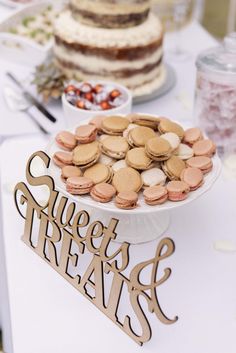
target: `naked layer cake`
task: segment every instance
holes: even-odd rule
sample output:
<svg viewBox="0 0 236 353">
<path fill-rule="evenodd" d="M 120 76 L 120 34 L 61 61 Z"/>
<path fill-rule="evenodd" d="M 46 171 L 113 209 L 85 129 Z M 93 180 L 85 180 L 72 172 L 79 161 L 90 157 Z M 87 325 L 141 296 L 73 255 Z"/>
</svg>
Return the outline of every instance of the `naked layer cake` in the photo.
<svg viewBox="0 0 236 353">
<path fill-rule="evenodd" d="M 163 84 L 165 77 L 165 70 L 162 63 L 163 53 L 163 29 L 161 24 L 157 17 L 149 11 L 149 1 L 145 0 L 133 0 L 129 1 L 121 0 L 71 0 L 69 9 L 63 12 L 56 21 L 55 34 L 55 44 L 54 51 L 57 64 L 69 79 L 74 78 L 80 80 L 104 80 L 115 81 L 124 85 L 133 90 L 135 96 L 139 95 L 149 93 Z M 102 20 L 104 13 L 108 14 L 107 21 Z M 89 11 L 89 16 L 85 16 L 84 11 Z"/>
</svg>

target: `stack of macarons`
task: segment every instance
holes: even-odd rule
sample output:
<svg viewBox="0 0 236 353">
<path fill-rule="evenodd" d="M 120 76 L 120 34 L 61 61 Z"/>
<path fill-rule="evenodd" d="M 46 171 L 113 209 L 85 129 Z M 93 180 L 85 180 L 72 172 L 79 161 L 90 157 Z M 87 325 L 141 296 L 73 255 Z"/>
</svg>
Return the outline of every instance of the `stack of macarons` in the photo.
<svg viewBox="0 0 236 353">
<path fill-rule="evenodd" d="M 60 150 L 53 155 L 53 161 L 61 170 L 61 177 L 66 186 L 68 192 L 75 195 L 90 195 L 93 200 L 104 203 L 114 200 L 117 207 L 123 209 L 132 209 L 137 207 L 140 193 L 143 189 L 143 198 L 146 204 L 152 206 L 161 204 L 169 200 L 174 202 L 186 199 L 189 193 L 201 187 L 204 182 L 204 176 L 212 170 L 213 166 L 212 157 L 216 151 L 216 147 L 212 140 L 205 139 L 199 128 L 192 128 L 185 130 L 178 124 L 169 119 L 142 114 L 132 114 L 125 116 L 94 116 L 88 124 L 77 127 L 74 133 L 67 131 L 59 132 L 56 136 L 55 140 Z"/>
</svg>

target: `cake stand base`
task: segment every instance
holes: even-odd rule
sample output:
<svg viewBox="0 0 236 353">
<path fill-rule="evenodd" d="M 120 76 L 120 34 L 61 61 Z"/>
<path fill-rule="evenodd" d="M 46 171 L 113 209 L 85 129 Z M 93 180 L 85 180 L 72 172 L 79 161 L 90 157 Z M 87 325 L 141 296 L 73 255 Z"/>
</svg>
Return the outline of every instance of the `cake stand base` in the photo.
<svg viewBox="0 0 236 353">
<path fill-rule="evenodd" d="M 93 218 L 95 217 L 101 221 L 104 225 L 108 225 L 112 217 L 113 218 L 118 219 L 119 223 L 116 229 L 117 236 L 115 240 L 117 242 L 127 242 L 133 244 L 138 244 L 151 241 L 156 239 L 160 237 L 166 231 L 169 226 L 170 222 L 170 213 L 167 211 L 159 212 L 155 212 L 140 214 L 127 214 L 108 212 L 102 212 L 96 209 L 92 209 L 94 210 L 90 210 L 90 214 Z"/>
</svg>

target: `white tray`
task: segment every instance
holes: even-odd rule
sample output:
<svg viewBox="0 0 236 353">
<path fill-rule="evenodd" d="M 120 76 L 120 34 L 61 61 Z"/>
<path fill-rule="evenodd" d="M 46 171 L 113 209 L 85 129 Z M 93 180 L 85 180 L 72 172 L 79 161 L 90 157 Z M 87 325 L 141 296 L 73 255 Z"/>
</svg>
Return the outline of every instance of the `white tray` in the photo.
<svg viewBox="0 0 236 353">
<path fill-rule="evenodd" d="M 22 3 L 11 0 L 0 0 L 0 4 L 2 4 L 9 7 L 13 8 L 17 8 L 25 6 L 32 5 L 32 4 L 40 1 L 41 0 L 32 0 L 27 3 Z"/>
<path fill-rule="evenodd" d="M 76 196 L 72 195 L 67 192 L 64 184 L 61 179 L 61 170 L 52 161 L 48 173 L 54 178 L 56 187 L 58 190 L 85 209 L 107 224 L 112 217 L 120 220 L 117 241 L 127 241 L 135 244 L 152 240 L 161 235 L 167 228 L 169 224 L 169 211 L 175 208 L 187 205 L 197 199 L 209 190 L 217 179 L 221 171 L 221 162 L 217 154 L 213 158 L 213 170 L 205 176 L 203 186 L 189 194 L 186 200 L 178 202 L 174 202 L 168 201 L 161 205 L 154 206 L 150 206 L 145 203 L 141 192 L 139 198 L 139 207 L 132 210 L 125 210 L 119 209 L 115 206 L 114 201 L 107 203 L 102 203 L 96 202 L 89 196 Z M 47 147 L 46 152 L 51 158 L 54 153 L 60 149 L 55 142 L 55 136 L 54 136 Z M 84 121 L 80 124 L 85 124 L 89 121 Z"/>
<path fill-rule="evenodd" d="M 28 66 L 32 66 L 34 67 L 45 61 L 48 56 L 52 53 L 53 39 L 49 41 L 46 45 L 41 45 L 30 39 L 16 34 L 9 33 L 9 29 L 20 23 L 25 16 L 30 16 L 40 12 L 48 6 L 51 5 L 56 9 L 61 9 L 65 1 L 61 0 L 53 1 L 55 0 L 44 0 L 39 3 L 32 4 L 27 6 L 21 7 L 13 12 L 9 17 L 0 23 L 0 46 L 1 58 L 4 58 L 6 60 L 16 62 Z"/>
<path fill-rule="evenodd" d="M 147 94 L 144 94 L 133 98 L 133 104 L 135 105 L 140 104 L 154 100 L 160 98 L 168 93 L 176 84 L 177 79 L 176 74 L 174 68 L 170 65 L 166 63 L 165 64 L 166 74 L 166 78 L 163 84 L 158 88 L 151 93 Z"/>
</svg>

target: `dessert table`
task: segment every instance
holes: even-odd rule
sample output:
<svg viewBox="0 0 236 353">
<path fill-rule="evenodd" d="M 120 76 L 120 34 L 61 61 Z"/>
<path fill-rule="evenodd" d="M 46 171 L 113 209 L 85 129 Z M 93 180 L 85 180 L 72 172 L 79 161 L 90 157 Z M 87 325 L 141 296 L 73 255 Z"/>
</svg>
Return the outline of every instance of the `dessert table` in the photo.
<svg viewBox="0 0 236 353">
<path fill-rule="evenodd" d="M 176 245 L 176 251 L 172 257 L 166 260 L 166 266 L 172 268 L 172 276 L 158 292 L 161 305 L 170 317 L 179 316 L 177 323 L 167 326 L 150 317 L 153 330 L 152 340 L 140 348 L 88 301 L 21 242 L 20 238 L 23 231 L 23 223 L 14 205 L 13 194 L 14 184 L 25 179 L 25 165 L 30 155 L 37 150 L 43 150 L 48 142 L 48 138 L 40 135 L 34 125 L 24 113 L 10 113 L 5 105 L 1 91 L 0 98 L 1 111 L 0 118 L 0 134 L 2 141 L 0 149 L 0 192 L 1 196 L 0 265 L 0 303 L 5 353 L 64 353 L 64 351 L 90 353 L 127 352 L 134 353 L 142 352 L 178 353 L 221 352 L 235 353 L 236 305 L 235 301 L 236 287 L 235 273 L 236 261 L 236 242 L 235 238 L 236 220 L 235 213 L 236 185 L 235 180 L 228 180 L 223 174 L 219 179 L 211 191 L 187 207 L 181 207 L 171 212 L 171 225 L 165 235 L 172 238 Z M 190 54 L 189 60 L 181 62 L 174 61 L 168 62 L 175 68 L 177 76 L 177 85 L 166 96 L 154 101 L 134 106 L 134 111 L 165 115 L 187 124 L 193 124 L 192 113 L 195 79 L 195 58 L 199 51 L 215 44 L 215 40 L 196 22 L 192 22 L 182 33 L 182 45 Z M 5 75 L 6 70 L 12 71 L 20 77 L 28 74 L 30 69 L 6 62 L 0 57 L 0 71 L 1 89 L 8 81 Z M 153 256 L 157 241 L 131 247 L 132 255 L 140 261 L 146 255 Z M 64 126 L 64 119 L 59 104 L 50 104 L 49 109 L 58 119 L 58 123 L 52 126 L 45 121 L 45 125 L 51 132 Z M 166 50 L 174 46 L 175 34 L 169 34 L 166 39 Z M 10 13 L 4 8 L 0 7 L 0 18 Z"/>
</svg>

